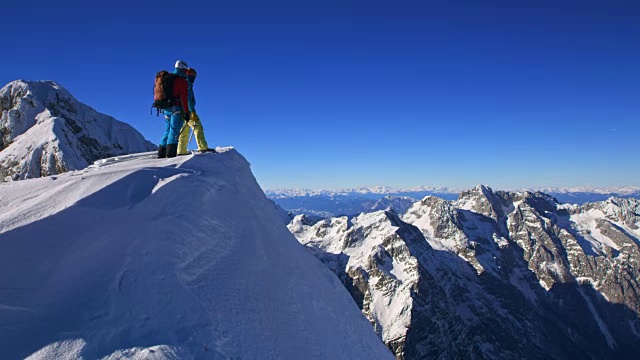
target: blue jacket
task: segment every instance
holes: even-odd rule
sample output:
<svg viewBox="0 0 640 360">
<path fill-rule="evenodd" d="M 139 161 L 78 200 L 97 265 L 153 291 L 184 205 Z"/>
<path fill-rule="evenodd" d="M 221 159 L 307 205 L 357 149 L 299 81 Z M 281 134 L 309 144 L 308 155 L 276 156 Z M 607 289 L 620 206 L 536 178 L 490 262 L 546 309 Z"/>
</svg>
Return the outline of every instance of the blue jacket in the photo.
<svg viewBox="0 0 640 360">
<path fill-rule="evenodd" d="M 188 107 L 190 112 L 195 112 L 195 106 L 196 102 L 193 89 L 193 84 L 195 80 L 195 76 L 189 76 L 187 77 L 188 87 Z"/>
<path fill-rule="evenodd" d="M 173 74 L 176 74 L 182 77 L 187 78 L 186 71 L 184 69 L 180 69 L 176 68 L 173 70 Z"/>
</svg>

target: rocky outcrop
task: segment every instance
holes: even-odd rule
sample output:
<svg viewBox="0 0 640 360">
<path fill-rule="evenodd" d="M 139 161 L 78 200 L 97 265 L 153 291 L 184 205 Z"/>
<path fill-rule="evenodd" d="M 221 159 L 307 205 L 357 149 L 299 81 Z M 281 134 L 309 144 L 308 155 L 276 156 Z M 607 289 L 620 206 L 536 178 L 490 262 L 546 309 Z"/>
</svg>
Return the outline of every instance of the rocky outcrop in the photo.
<svg viewBox="0 0 640 360">
<path fill-rule="evenodd" d="M 613 358 L 631 355 L 640 345 L 640 269 L 638 261 L 640 253 L 640 201 L 616 198 L 581 206 L 560 204 L 552 197 L 542 193 L 494 191 L 484 185 L 462 193 L 457 201 L 447 201 L 431 196 L 416 202 L 402 217 L 388 210 L 364 214 L 350 220 L 346 217 L 307 224 L 302 216 L 295 217 L 289 227 L 298 240 L 309 248 L 339 276 L 383 340 L 399 359 L 446 358 L 535 358 Z"/>
</svg>

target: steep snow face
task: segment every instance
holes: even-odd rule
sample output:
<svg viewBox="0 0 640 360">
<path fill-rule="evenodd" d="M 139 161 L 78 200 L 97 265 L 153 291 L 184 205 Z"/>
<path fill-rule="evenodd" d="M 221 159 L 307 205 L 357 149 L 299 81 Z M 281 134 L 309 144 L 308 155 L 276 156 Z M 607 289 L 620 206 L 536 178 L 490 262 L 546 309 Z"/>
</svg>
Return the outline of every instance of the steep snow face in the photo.
<svg viewBox="0 0 640 360">
<path fill-rule="evenodd" d="M 0 345 L 3 358 L 58 359 L 100 359 L 123 358 L 154 359 L 253 359 L 257 358 L 378 359 L 393 358 L 335 275 L 301 246 L 282 223 L 277 209 L 265 196 L 252 175 L 247 161 L 235 150 L 218 148 L 219 153 L 194 155 L 169 159 L 155 159 L 152 152 L 99 161 L 85 169 L 47 177 L 0 184 L 0 208 L 9 210 L 0 213 Z"/>
<path fill-rule="evenodd" d="M 53 81 L 28 81 L 18 80 L 8 84 L 0 90 L 0 181 L 17 180 L 57 174 L 70 170 L 83 169 L 97 159 L 130 153 L 149 151 L 155 149 L 155 145 L 145 140 L 139 132 L 127 124 L 100 113 L 75 99 L 69 92 Z"/>
<path fill-rule="evenodd" d="M 633 199 L 610 198 L 606 201 L 581 205 L 558 204 L 554 198 L 542 193 L 495 192 L 485 185 L 461 193 L 457 201 L 447 201 L 430 195 L 414 203 L 401 218 L 390 212 L 363 214 L 349 222 L 346 218 L 327 219 L 314 224 L 303 217 L 296 218 L 289 226 L 293 234 L 336 273 L 377 329 L 382 328 L 383 339 L 399 358 L 545 358 L 630 357 L 640 344 L 640 201 Z M 407 304 L 406 311 L 396 311 L 396 303 Z M 392 287 L 396 282 L 408 286 L 410 291 L 402 291 L 402 286 Z M 391 340 L 386 331 L 401 337 Z"/>
</svg>

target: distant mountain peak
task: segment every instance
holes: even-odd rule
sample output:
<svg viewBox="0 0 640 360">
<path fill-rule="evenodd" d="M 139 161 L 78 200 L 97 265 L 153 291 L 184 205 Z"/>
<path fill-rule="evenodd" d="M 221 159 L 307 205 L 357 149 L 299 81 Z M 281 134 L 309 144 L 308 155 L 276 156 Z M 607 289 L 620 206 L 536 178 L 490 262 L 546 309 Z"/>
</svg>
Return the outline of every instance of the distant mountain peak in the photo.
<svg viewBox="0 0 640 360">
<path fill-rule="evenodd" d="M 58 174 L 65 171 L 82 169 L 98 159 L 131 153 L 155 150 L 155 145 L 149 142 L 134 128 L 107 115 L 102 114 L 74 98 L 69 91 L 56 82 L 51 80 L 41 81 L 15 80 L 0 88 L 0 181 L 15 180 Z"/>
<path fill-rule="evenodd" d="M 71 96 L 68 90 L 67 90 L 61 85 L 57 82 L 52 80 L 29 80 L 19 79 L 10 82 L 3 87 L 3 91 L 6 88 L 27 88 L 32 91 L 38 97 L 43 97 L 43 94 L 48 93 L 52 90 L 58 92 L 62 92 L 67 95 Z"/>
</svg>

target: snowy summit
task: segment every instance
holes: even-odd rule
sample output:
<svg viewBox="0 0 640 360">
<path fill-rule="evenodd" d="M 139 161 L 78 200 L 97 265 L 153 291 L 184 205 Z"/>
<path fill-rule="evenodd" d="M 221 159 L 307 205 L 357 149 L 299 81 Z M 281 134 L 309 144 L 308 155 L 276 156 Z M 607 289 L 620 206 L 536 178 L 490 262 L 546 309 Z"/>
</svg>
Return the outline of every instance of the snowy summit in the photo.
<svg viewBox="0 0 640 360">
<path fill-rule="evenodd" d="M 389 359 L 393 358 L 336 276 L 301 245 L 278 218 L 278 210 L 264 194 L 251 173 L 249 163 L 233 148 L 218 148 L 218 153 L 158 159 L 150 152 L 101 160 L 83 170 L 23 181 L 0 183 L 0 273 L 0 346 L 3 358 L 54 359 L 295 359 Z"/>
</svg>

